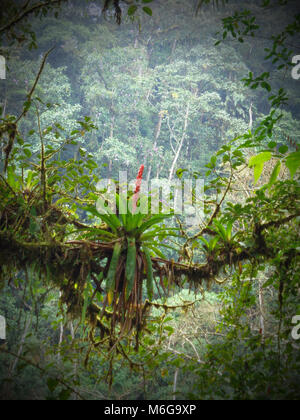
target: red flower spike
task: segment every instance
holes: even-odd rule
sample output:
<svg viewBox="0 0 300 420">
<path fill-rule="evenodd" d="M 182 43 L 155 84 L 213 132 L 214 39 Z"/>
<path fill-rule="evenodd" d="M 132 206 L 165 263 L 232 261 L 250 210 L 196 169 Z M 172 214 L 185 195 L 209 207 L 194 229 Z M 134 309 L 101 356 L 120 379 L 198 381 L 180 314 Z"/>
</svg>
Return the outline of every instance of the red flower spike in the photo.
<svg viewBox="0 0 300 420">
<path fill-rule="evenodd" d="M 139 170 L 136 182 L 136 187 L 133 198 L 133 213 L 135 213 L 137 205 L 137 202 L 139 198 L 139 195 L 142 182 L 143 175 L 144 169 L 144 165 L 141 165 L 140 169 Z"/>
</svg>

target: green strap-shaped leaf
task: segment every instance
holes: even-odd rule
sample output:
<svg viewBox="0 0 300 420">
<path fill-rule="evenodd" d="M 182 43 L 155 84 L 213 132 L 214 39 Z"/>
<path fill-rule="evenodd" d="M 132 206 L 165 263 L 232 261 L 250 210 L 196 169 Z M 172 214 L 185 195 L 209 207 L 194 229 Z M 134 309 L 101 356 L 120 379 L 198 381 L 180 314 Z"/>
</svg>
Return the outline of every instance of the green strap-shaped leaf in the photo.
<svg viewBox="0 0 300 420">
<path fill-rule="evenodd" d="M 150 244 L 147 244 L 148 248 L 150 248 L 155 254 L 161 258 L 166 260 L 167 258 L 160 250 L 151 243 L 152 244 L 148 243 Z"/>
<path fill-rule="evenodd" d="M 115 232 L 117 232 L 117 230 L 121 225 L 120 221 L 116 215 L 114 214 L 105 215 L 99 214 L 99 217 Z"/>
<path fill-rule="evenodd" d="M 114 247 L 113 253 L 109 269 L 107 276 L 106 290 L 107 290 L 108 298 L 108 302 L 109 306 L 112 303 L 114 290 L 115 288 L 115 282 L 116 272 L 120 255 L 122 247 L 121 243 L 117 242 Z"/>
<path fill-rule="evenodd" d="M 145 215 L 141 213 L 133 214 L 130 213 L 130 211 L 127 215 L 126 224 L 126 229 L 129 233 L 130 232 L 137 228 L 141 223 Z"/>
<path fill-rule="evenodd" d="M 126 227 L 127 221 L 127 201 L 123 196 L 123 194 L 116 194 L 116 204 L 119 211 L 119 218 L 121 221 L 123 226 Z"/>
<path fill-rule="evenodd" d="M 223 240 L 224 241 L 226 242 L 227 240 L 227 234 L 225 229 L 221 222 L 220 222 L 216 220 L 215 219 L 214 223 L 216 227 L 215 230 Z"/>
<path fill-rule="evenodd" d="M 146 241 L 143 243 L 147 246 L 150 246 L 163 247 L 167 249 L 169 249 L 173 251 L 178 252 L 178 249 L 170 245 L 164 244 L 164 243 L 151 240 L 152 241 L 148 240 L 150 241 Z"/>
<path fill-rule="evenodd" d="M 121 222 L 115 214 L 100 214 L 95 207 L 88 205 L 90 206 L 83 206 L 82 209 L 95 216 L 98 217 L 109 226 L 112 230 L 112 231 L 116 233 L 118 228 L 121 226 Z"/>
<path fill-rule="evenodd" d="M 130 295 L 134 285 L 134 281 L 136 268 L 136 247 L 135 238 L 129 238 L 128 241 L 127 257 L 125 273 L 126 279 L 126 301 Z"/>
<path fill-rule="evenodd" d="M 230 241 L 232 236 L 232 231 L 233 223 L 232 221 L 228 223 L 226 230 L 226 237 L 227 241 Z"/>
<path fill-rule="evenodd" d="M 164 235 L 165 237 L 169 237 L 182 238 L 182 236 L 172 232 L 174 232 L 174 229 L 164 228 L 158 227 L 160 228 L 153 229 L 155 230 L 148 231 L 141 236 L 141 240 L 143 241 L 151 239 Z M 179 231 L 179 229 L 176 229 L 176 231 Z"/>
<path fill-rule="evenodd" d="M 154 282 L 153 271 L 152 262 L 149 250 L 147 248 L 143 247 L 144 253 L 146 258 L 147 266 L 147 293 L 149 300 L 152 300 L 153 298 L 153 292 Z"/>
<path fill-rule="evenodd" d="M 158 215 L 154 216 L 149 220 L 142 224 L 140 228 L 137 231 L 138 234 L 142 234 L 144 232 L 148 229 L 150 229 L 153 225 L 161 223 L 163 220 L 174 216 L 171 214 L 167 214 L 165 215 Z"/>
</svg>

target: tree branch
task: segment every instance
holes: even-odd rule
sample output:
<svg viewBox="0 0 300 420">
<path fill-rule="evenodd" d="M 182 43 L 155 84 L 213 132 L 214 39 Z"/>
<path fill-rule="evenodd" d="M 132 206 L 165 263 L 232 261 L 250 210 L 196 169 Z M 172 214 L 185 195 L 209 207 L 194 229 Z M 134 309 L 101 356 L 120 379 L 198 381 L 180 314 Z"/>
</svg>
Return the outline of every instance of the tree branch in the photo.
<svg viewBox="0 0 300 420">
<path fill-rule="evenodd" d="M 69 1 L 67 0 L 47 0 L 49 1 L 41 2 L 37 3 L 28 8 L 26 7 L 29 3 L 28 1 L 26 5 L 25 4 L 25 9 L 23 8 L 17 16 L 16 16 L 9 22 L 5 25 L 0 28 L 0 34 L 10 31 L 13 27 L 25 19 L 32 14 L 38 12 L 45 7 L 48 8 L 52 6 L 58 5 L 62 2 L 65 1 Z"/>
</svg>

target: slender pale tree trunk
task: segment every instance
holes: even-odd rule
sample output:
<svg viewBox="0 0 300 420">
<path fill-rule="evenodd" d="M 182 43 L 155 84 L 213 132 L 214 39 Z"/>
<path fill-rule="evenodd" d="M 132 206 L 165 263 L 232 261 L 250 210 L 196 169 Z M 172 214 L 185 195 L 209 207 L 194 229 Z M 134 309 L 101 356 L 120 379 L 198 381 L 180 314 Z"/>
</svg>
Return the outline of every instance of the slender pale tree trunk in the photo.
<svg viewBox="0 0 300 420">
<path fill-rule="evenodd" d="M 61 323 L 60 321 L 60 330 L 59 337 L 58 348 L 58 352 L 57 357 L 59 361 L 61 358 L 60 351 L 61 353 L 61 346 L 63 341 L 64 327 L 63 319 Z M 63 293 L 59 292 L 59 298 L 61 298 L 62 294 Z"/>
<path fill-rule="evenodd" d="M 70 321 L 70 332 L 72 340 L 72 346 L 73 344 L 75 339 L 75 335 L 74 326 L 72 321 Z M 78 376 L 78 364 L 77 360 L 75 360 L 74 365 L 74 376 L 77 380 Z M 78 395 L 76 394 L 73 395 L 74 400 L 78 400 Z"/>
<path fill-rule="evenodd" d="M 252 106 L 252 102 L 249 109 L 249 130 L 252 130 L 253 122 L 253 117 Z"/>
<path fill-rule="evenodd" d="M 64 330 L 64 325 L 62 321 L 60 324 L 60 325 L 59 343 L 58 344 L 58 360 L 62 359 L 61 358 L 61 353 L 60 355 L 61 350 L 61 346 L 62 346 Z"/>
<path fill-rule="evenodd" d="M 196 355 L 198 363 L 202 363 L 201 359 L 200 358 L 199 354 L 195 346 L 191 340 L 190 340 L 186 337 L 183 338 L 190 344 L 194 351 Z"/>
<path fill-rule="evenodd" d="M 155 135 L 155 139 L 153 147 L 153 149 L 150 153 L 150 158 L 149 160 L 150 164 L 148 169 L 147 178 L 147 182 L 149 182 L 151 174 L 152 168 L 152 163 L 151 163 L 153 156 L 153 152 L 157 147 L 158 139 L 160 135 L 162 122 L 163 114 L 163 113 L 161 110 L 159 113 L 159 117 L 158 122 L 156 128 Z"/>
<path fill-rule="evenodd" d="M 173 133 L 173 136 L 177 142 L 177 146 L 175 149 L 175 156 L 172 163 L 169 175 L 169 181 L 171 181 L 173 177 L 176 165 L 181 151 L 186 137 L 186 133 L 188 125 L 188 121 L 190 110 L 190 103 L 187 104 L 187 105 L 184 122 L 183 132 L 180 140 L 178 141 L 174 135 Z"/>
<path fill-rule="evenodd" d="M 174 53 L 176 48 L 177 43 L 177 39 L 175 39 L 173 43 L 171 55 L 172 57 Z"/>
<path fill-rule="evenodd" d="M 265 329 L 264 310 L 264 303 L 263 288 L 263 284 L 262 280 L 259 280 L 259 285 L 258 283 L 259 289 L 259 312 L 260 312 L 259 316 L 260 322 L 260 331 L 262 338 L 262 342 L 264 342 L 265 338 Z"/>
<path fill-rule="evenodd" d="M 176 396 L 177 384 L 179 369 L 180 368 L 177 368 L 174 375 L 173 390 L 173 400 L 176 400 Z"/>
<path fill-rule="evenodd" d="M 110 130 L 110 139 L 112 139 L 114 135 L 114 129 L 115 117 L 113 114 L 112 118 Z M 109 176 L 111 176 L 112 170 L 112 159 L 110 159 L 109 162 Z"/>
</svg>

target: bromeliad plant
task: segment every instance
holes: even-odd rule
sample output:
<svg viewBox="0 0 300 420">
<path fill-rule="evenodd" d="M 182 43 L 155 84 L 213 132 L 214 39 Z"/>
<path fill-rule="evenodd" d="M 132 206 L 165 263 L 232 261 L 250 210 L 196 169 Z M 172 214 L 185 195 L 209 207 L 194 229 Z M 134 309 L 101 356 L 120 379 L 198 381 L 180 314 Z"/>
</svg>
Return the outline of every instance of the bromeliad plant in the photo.
<svg viewBox="0 0 300 420">
<path fill-rule="evenodd" d="M 94 208 L 89 207 L 88 211 L 101 219 L 104 224 L 98 231 L 101 242 L 112 245 L 112 251 L 107 260 L 103 278 L 105 282 L 105 295 L 102 312 L 102 316 L 106 317 L 111 314 L 111 325 L 114 329 L 117 323 L 121 325 L 121 331 L 125 333 L 135 327 L 137 332 L 141 330 L 149 303 L 153 299 L 155 280 L 152 257 L 156 256 L 167 259 L 157 246 L 161 246 L 177 251 L 171 246 L 164 244 L 163 240 L 170 236 L 177 237 L 176 228 L 168 228 L 160 223 L 167 218 L 172 217 L 172 213 L 168 214 L 146 215 L 138 211 L 137 204 L 148 197 L 141 197 L 140 194 L 144 165 L 142 165 L 137 176 L 136 187 L 132 196 L 128 195 L 126 204 L 120 193 L 116 192 L 116 214 L 109 212 L 102 214 Z"/>
</svg>

